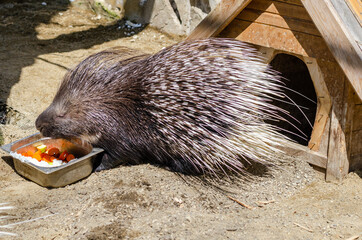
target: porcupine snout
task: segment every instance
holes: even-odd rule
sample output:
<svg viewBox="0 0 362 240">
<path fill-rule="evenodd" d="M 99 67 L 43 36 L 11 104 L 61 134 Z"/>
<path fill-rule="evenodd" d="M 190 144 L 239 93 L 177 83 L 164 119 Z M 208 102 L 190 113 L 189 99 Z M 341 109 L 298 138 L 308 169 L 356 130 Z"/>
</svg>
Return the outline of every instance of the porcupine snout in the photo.
<svg viewBox="0 0 362 240">
<path fill-rule="evenodd" d="M 36 120 L 35 125 L 37 129 L 38 130 L 45 136 L 47 136 L 49 133 L 49 127 L 50 125 L 54 120 L 53 114 L 51 114 L 51 110 L 49 108 L 40 114 Z"/>
<path fill-rule="evenodd" d="M 50 105 L 46 110 L 39 115 L 35 122 L 35 125 L 37 129 L 41 132 L 43 136 L 56 138 L 59 137 L 65 137 L 66 129 L 69 129 L 67 118 L 59 111 L 57 111 L 57 108 L 52 105 Z"/>
</svg>

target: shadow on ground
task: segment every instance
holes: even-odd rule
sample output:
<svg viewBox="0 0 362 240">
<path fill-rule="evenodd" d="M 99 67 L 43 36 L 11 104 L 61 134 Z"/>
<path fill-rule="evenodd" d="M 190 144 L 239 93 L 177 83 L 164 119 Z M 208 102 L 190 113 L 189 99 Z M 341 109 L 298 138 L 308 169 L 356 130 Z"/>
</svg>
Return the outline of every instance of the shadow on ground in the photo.
<svg viewBox="0 0 362 240">
<path fill-rule="evenodd" d="M 49 53 L 58 53 L 67 52 L 79 49 L 86 49 L 98 44 L 120 38 L 124 37 L 128 37 L 141 31 L 145 27 L 144 25 L 137 28 L 129 28 L 124 20 L 109 20 L 104 24 L 100 25 L 95 22 L 89 29 L 83 31 L 73 32 L 66 34 L 62 34 L 52 39 L 38 39 L 37 27 L 43 24 L 58 24 L 51 21 L 54 16 L 61 15 L 72 6 L 68 0 L 56 0 L 46 2 L 42 0 L 32 0 L 22 1 L 2 1 L 0 4 L 0 40 L 2 43 L 0 46 L 0 59 L 1 63 L 0 70 L 0 123 L 5 124 L 9 122 L 9 118 L 19 115 L 16 110 L 6 105 L 12 86 L 19 82 L 21 72 L 23 68 L 34 64 L 36 59 L 42 59 L 38 56 Z M 82 10 L 89 14 L 90 18 L 96 16 L 91 10 L 85 11 L 83 6 Z M 0 132 L 0 146 L 2 143 L 2 135 Z M 66 68 L 67 67 L 57 65 L 60 67 Z M 80 17 L 75 15 L 74 18 Z M 70 29 L 74 26 L 69 26 Z"/>
</svg>

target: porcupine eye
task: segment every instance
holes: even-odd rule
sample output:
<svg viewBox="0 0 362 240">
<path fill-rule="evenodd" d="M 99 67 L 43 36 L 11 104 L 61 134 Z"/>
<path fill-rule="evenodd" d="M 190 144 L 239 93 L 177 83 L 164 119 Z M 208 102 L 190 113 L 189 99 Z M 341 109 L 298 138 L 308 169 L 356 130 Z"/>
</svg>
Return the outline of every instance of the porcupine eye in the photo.
<svg viewBox="0 0 362 240">
<path fill-rule="evenodd" d="M 64 112 L 59 113 L 55 114 L 54 120 L 56 121 L 59 120 L 63 119 L 66 115 L 66 113 Z"/>
<path fill-rule="evenodd" d="M 58 115 L 53 105 L 50 105 L 47 109 L 40 114 L 36 120 L 35 125 L 36 123 L 36 127 L 44 136 L 48 136 L 51 137 L 55 135 L 57 131 L 56 130 L 56 123 L 59 119 Z"/>
<path fill-rule="evenodd" d="M 83 131 L 84 133 L 84 122 L 81 110 L 80 111 L 79 107 L 72 107 L 72 106 L 68 108 L 64 108 L 57 112 L 57 113 L 54 120 L 54 124 L 57 128 L 58 134 L 66 137 L 75 136 L 79 136 Z"/>
</svg>

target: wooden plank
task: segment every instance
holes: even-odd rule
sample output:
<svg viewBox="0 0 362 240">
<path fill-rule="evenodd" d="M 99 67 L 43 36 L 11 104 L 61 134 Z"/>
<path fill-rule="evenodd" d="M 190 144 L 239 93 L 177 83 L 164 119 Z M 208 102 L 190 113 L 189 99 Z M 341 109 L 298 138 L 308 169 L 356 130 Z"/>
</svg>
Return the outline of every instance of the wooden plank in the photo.
<svg viewBox="0 0 362 240">
<path fill-rule="evenodd" d="M 304 33 L 320 36 L 319 32 L 314 25 L 314 23 L 310 21 L 301 20 L 289 17 L 283 16 L 273 13 L 264 12 L 259 10 L 250 9 L 246 8 L 235 18 L 237 19 L 252 22 L 269 25 L 282 28 Z"/>
<path fill-rule="evenodd" d="M 353 142 L 351 149 L 351 155 L 353 156 L 357 155 L 361 155 L 362 153 L 362 130 L 356 130 L 352 132 L 352 144 Z"/>
<path fill-rule="evenodd" d="M 345 135 L 336 113 L 338 110 L 335 104 L 332 107 L 331 115 L 330 134 L 329 138 L 328 157 L 326 172 L 326 181 L 331 181 L 342 180 L 348 173 L 349 167 L 349 163 L 348 159 L 345 139 Z"/>
<path fill-rule="evenodd" d="M 361 100 L 362 98 L 362 52 L 357 43 L 350 34 L 339 18 L 338 14 L 333 7 L 330 1 L 326 0 L 321 0 L 317 1 L 313 0 L 302 0 L 303 5 L 304 5 L 316 26 L 326 42 L 329 48 L 349 80 Z"/>
<path fill-rule="evenodd" d="M 358 170 L 356 169 L 362 170 L 362 128 L 361 130 L 357 130 L 352 132 L 352 142 L 350 160 L 350 170 Z"/>
<path fill-rule="evenodd" d="M 255 47 L 261 54 L 262 55 L 265 62 L 265 63 L 269 64 L 272 61 L 276 54 L 275 51 L 276 53 L 275 49 L 271 48 L 264 47 L 262 46 L 258 46 L 256 45 Z"/>
<path fill-rule="evenodd" d="M 284 29 L 273 26 L 256 23 L 247 22 L 242 20 L 234 19 L 219 35 L 219 37 L 226 37 L 233 38 L 250 43 L 266 47 L 271 47 L 278 50 L 289 52 L 295 54 L 317 58 L 323 56 L 323 61 L 334 61 L 334 57 L 330 52 L 325 43 L 323 38 L 313 35 L 302 33 L 296 33 L 288 29 Z"/>
<path fill-rule="evenodd" d="M 319 147 L 318 152 L 319 153 L 323 155 L 328 156 L 328 152 L 329 138 L 330 123 L 330 119 L 328 116 L 326 127 L 325 126 L 325 131 L 323 133 Z M 330 114 L 329 115 L 330 117 Z"/>
<path fill-rule="evenodd" d="M 303 161 L 305 161 L 313 165 L 326 169 L 327 163 L 327 156 L 324 155 L 314 151 L 311 151 L 308 147 L 293 143 L 291 143 L 287 146 L 280 147 L 287 155 L 295 157 Z"/>
<path fill-rule="evenodd" d="M 362 4 L 361 0 L 345 0 L 348 6 L 351 10 L 354 15 L 360 24 L 361 26 L 362 24 Z"/>
<path fill-rule="evenodd" d="M 221 32 L 243 9 L 252 1 L 250 0 L 222 0 L 200 23 L 190 34 L 186 39 L 187 40 L 198 39 L 202 39 L 211 37 L 215 36 Z"/>
<path fill-rule="evenodd" d="M 362 170 L 362 100 L 357 98 L 354 94 L 354 99 L 355 105 L 353 117 L 352 138 L 351 143 L 352 141 L 351 148 L 351 155 L 350 164 L 351 162 L 350 168 Z"/>
<path fill-rule="evenodd" d="M 301 3 L 298 5 L 291 4 L 287 2 L 281 2 L 273 0 L 254 0 L 245 8 L 247 9 L 251 9 L 263 11 L 280 15 L 285 17 L 289 17 L 302 20 L 311 21 L 312 23 L 312 20 L 307 12 Z"/>
<path fill-rule="evenodd" d="M 331 98 L 328 89 L 324 80 L 323 75 L 317 63 L 316 59 L 308 57 L 304 57 L 303 59 L 306 64 L 313 82 L 317 97 L 318 101 L 316 115 L 315 119 L 312 133 L 311 138 L 308 144 L 309 148 L 314 151 L 318 151 L 320 146 L 323 134 L 325 132 L 327 123 L 329 118 L 329 115 L 331 107 Z"/>
<path fill-rule="evenodd" d="M 362 104 L 356 104 L 355 107 L 354 113 L 353 126 L 353 130 L 362 130 Z M 362 138 L 361 141 L 362 143 Z"/>
<path fill-rule="evenodd" d="M 362 36 L 361 25 L 354 14 L 352 12 L 350 8 L 346 3 L 345 1 L 341 0 L 327 0 L 330 1 L 333 8 L 338 15 L 340 21 L 347 30 L 351 37 L 352 38 L 359 43 L 361 47 L 362 40 Z"/>
<path fill-rule="evenodd" d="M 353 117 L 355 113 L 354 92 L 354 91 L 348 80 L 345 80 L 345 84 L 343 100 L 343 116 L 344 116 L 342 124 L 345 135 L 346 143 L 347 155 L 350 160 L 351 152 L 352 137 L 353 125 L 354 125 L 353 121 Z"/>
<path fill-rule="evenodd" d="M 301 3 L 301 0 L 277 0 L 277 2 L 281 2 L 291 4 L 302 6 L 304 5 Z"/>
</svg>

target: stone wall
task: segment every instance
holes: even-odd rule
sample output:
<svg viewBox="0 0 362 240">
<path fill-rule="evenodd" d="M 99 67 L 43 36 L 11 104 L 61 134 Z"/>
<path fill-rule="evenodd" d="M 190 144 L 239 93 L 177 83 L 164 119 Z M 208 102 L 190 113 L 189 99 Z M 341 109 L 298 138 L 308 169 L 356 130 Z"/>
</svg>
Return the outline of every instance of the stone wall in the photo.
<svg viewBox="0 0 362 240">
<path fill-rule="evenodd" d="M 106 12 L 112 17 L 118 15 L 120 19 L 124 17 L 132 22 L 139 23 L 148 24 L 166 33 L 180 35 L 188 35 L 196 26 L 221 0 L 93 0 L 92 3 L 93 8 L 101 12 Z"/>
</svg>

